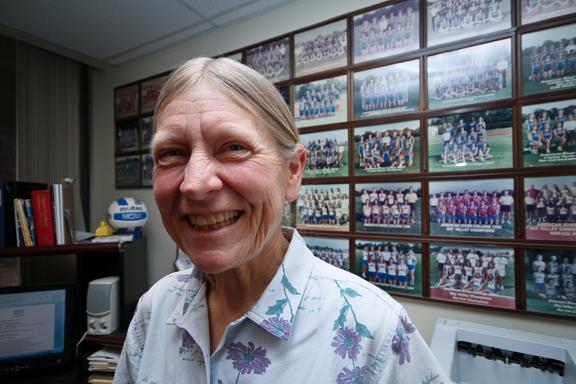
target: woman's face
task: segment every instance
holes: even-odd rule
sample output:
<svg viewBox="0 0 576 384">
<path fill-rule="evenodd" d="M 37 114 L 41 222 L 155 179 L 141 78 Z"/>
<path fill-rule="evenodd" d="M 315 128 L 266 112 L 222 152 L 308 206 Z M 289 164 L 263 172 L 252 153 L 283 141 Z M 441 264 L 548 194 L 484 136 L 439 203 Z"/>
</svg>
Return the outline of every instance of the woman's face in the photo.
<svg viewBox="0 0 576 384">
<path fill-rule="evenodd" d="M 302 150 L 295 160 L 285 161 L 279 153 L 277 143 L 271 132 L 252 114 L 224 93 L 206 83 L 202 83 L 178 96 L 169 103 L 157 122 L 157 130 L 152 150 L 155 161 L 154 178 L 154 194 L 165 227 L 173 239 L 191 258 L 193 263 L 204 272 L 214 274 L 233 269 L 250 262 L 257 263 L 257 256 L 279 251 L 282 243 L 280 225 L 284 200 L 292 201 L 296 198 L 300 183 L 300 178 L 306 155 Z"/>
</svg>

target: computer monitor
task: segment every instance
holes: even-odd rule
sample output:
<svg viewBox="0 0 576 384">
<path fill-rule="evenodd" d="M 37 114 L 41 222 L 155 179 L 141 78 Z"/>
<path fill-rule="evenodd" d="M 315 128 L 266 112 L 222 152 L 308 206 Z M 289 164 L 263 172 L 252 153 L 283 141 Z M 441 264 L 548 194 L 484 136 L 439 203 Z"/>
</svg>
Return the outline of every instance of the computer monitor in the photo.
<svg viewBox="0 0 576 384">
<path fill-rule="evenodd" d="M 47 286 L 37 286 L 0 288 L 0 383 L 3 376 L 20 375 L 40 369 L 44 372 L 50 368 L 60 368 L 67 365 L 72 361 L 73 351 L 73 285 L 56 284 Z"/>
</svg>

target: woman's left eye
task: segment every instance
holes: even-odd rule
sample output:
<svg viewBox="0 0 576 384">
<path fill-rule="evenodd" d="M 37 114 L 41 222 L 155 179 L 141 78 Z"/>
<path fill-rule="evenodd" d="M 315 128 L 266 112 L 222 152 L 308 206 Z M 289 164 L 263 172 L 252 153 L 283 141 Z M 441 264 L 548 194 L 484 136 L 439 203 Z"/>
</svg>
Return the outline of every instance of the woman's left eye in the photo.
<svg viewBox="0 0 576 384">
<path fill-rule="evenodd" d="M 227 149 L 231 151 L 242 151 L 247 149 L 244 146 L 240 144 L 235 143 L 227 146 Z"/>
</svg>

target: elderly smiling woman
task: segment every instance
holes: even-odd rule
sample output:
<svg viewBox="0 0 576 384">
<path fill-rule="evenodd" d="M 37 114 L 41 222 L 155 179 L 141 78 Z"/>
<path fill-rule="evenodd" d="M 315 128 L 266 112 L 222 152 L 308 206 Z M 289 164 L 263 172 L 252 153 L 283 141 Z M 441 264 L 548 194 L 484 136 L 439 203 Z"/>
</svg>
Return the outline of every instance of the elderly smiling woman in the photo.
<svg viewBox="0 0 576 384">
<path fill-rule="evenodd" d="M 173 72 L 163 88 L 155 112 L 156 132 L 152 147 L 155 162 L 154 195 L 167 231 L 177 244 L 188 254 L 195 266 L 193 270 L 174 273 L 157 282 L 141 299 L 128 331 L 114 383 L 339 383 L 438 383 L 447 382 L 437 362 L 400 305 L 378 288 L 356 276 L 331 266 L 314 257 L 297 231 L 280 226 L 284 201 L 295 201 L 299 190 L 306 157 L 289 109 L 273 85 L 255 71 L 229 59 L 198 58 L 185 63 Z"/>
</svg>

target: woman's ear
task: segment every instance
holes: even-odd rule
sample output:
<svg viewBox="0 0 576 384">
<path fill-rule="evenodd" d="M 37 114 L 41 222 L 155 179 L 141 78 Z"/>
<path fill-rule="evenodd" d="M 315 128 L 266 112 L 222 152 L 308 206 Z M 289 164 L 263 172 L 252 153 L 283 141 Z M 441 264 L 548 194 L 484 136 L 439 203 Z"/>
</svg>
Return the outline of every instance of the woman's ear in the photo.
<svg viewBox="0 0 576 384">
<path fill-rule="evenodd" d="M 297 198 L 298 194 L 301 184 L 303 174 L 305 167 L 307 156 L 305 148 L 302 144 L 297 144 L 297 153 L 293 158 L 289 160 L 288 169 L 288 182 L 286 188 L 285 197 L 286 201 L 291 202 Z"/>
</svg>

